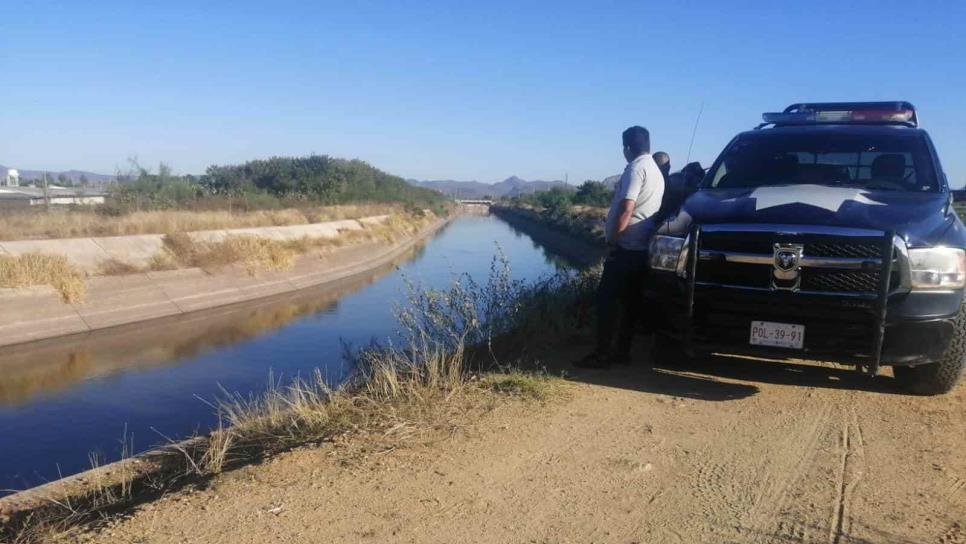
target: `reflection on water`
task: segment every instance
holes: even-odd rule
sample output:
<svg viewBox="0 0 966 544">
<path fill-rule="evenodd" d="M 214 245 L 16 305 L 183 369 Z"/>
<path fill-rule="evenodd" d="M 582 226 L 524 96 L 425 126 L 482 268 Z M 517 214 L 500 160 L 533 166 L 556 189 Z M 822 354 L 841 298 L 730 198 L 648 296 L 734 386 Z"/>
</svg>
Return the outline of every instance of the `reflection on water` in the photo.
<svg viewBox="0 0 966 544">
<path fill-rule="evenodd" d="M 336 312 L 341 298 L 370 284 L 396 269 L 399 264 L 419 257 L 425 250 L 425 241 L 414 246 L 389 263 L 365 272 L 320 286 L 243 303 L 139 323 L 0 349 L 0 406 L 22 404 L 37 395 L 53 394 L 84 380 L 126 370 L 172 366 L 223 346 L 228 346 L 284 326 L 293 320 L 315 314 Z M 445 231 L 445 227 L 433 236 L 439 236 Z"/>
<path fill-rule="evenodd" d="M 560 254 L 534 240 L 531 236 L 512 223 L 507 223 L 508 228 L 519 238 L 529 240 L 532 244 L 535 251 L 541 252 L 546 260 L 552 263 L 559 269 L 580 269 L 588 266 L 585 260 L 572 258 L 573 253 L 566 255 Z M 596 261 L 592 257 L 591 262 Z"/>
<path fill-rule="evenodd" d="M 396 264 L 388 264 L 370 272 L 323 286 L 262 300 L 153 321 L 149 324 L 137 324 L 97 331 L 78 337 L 55 339 L 16 348 L 0 353 L 0 405 L 16 405 L 27 401 L 35 395 L 50 394 L 66 389 L 83 380 L 126 370 L 175 365 L 213 349 L 234 344 L 281 327 L 298 318 L 309 315 L 336 311 L 340 298 L 362 288 L 395 269 Z M 405 258 L 412 258 L 418 252 L 412 251 Z"/>
<path fill-rule="evenodd" d="M 358 346 L 393 336 L 396 326 L 392 311 L 394 302 L 403 300 L 406 279 L 438 288 L 448 284 L 456 274 L 467 273 L 482 281 L 488 273 L 497 244 L 510 261 L 515 279 L 530 279 L 549 274 L 565 264 L 493 216 L 461 216 L 429 242 L 390 265 L 338 283 L 238 305 L 65 338 L 0 349 L 0 489 L 24 488 L 85 469 L 89 452 L 96 451 L 109 459 L 117 457 L 123 432 L 133 437 L 135 449 L 143 450 L 164 441 L 161 436 L 177 438 L 204 431 L 218 422 L 209 405 L 199 399 L 213 399 L 223 390 L 245 394 L 263 389 L 270 371 L 283 379 L 319 368 L 328 381 L 339 382 L 350 372 L 342 356 L 345 344 Z"/>
</svg>

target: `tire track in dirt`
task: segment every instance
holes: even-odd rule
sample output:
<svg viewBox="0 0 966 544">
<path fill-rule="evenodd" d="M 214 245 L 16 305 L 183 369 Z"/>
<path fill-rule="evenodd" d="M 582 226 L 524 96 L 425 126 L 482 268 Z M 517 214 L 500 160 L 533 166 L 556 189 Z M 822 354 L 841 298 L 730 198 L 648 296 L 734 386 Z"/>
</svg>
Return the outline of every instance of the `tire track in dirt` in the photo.
<svg viewBox="0 0 966 544">
<path fill-rule="evenodd" d="M 831 509 L 828 540 L 830 544 L 840 544 L 845 541 L 850 533 L 853 520 L 851 513 L 851 505 L 857 489 L 865 470 L 865 451 L 864 439 L 859 419 L 853 407 L 848 407 L 847 418 L 842 426 L 839 444 L 841 465 L 836 483 L 836 494 Z"/>
<path fill-rule="evenodd" d="M 944 497 L 952 502 L 960 502 L 964 495 L 963 491 L 966 490 L 966 480 L 957 477 L 953 477 L 952 482 L 948 487 Z"/>
<path fill-rule="evenodd" d="M 797 541 L 806 540 L 809 527 L 784 520 L 780 516 L 790 499 L 789 491 L 808 474 L 824 440 L 828 436 L 834 405 L 810 390 L 795 391 L 790 403 L 776 411 L 769 403 L 751 409 L 758 415 L 767 414 L 750 425 L 748 417 L 733 417 L 717 430 L 713 439 L 684 459 L 688 479 L 658 490 L 651 501 L 662 510 L 670 512 L 686 509 L 696 514 L 683 521 L 678 515 L 676 523 L 660 523 L 696 538 L 700 535 L 707 538 L 696 541 L 723 541 L 738 534 L 743 542 L 771 542 L 777 534 L 786 535 Z"/>
<path fill-rule="evenodd" d="M 775 433 L 784 433 L 785 437 L 779 437 L 780 447 L 765 462 L 760 490 L 754 505 L 742 522 L 752 530 L 753 542 L 761 543 L 770 542 L 776 534 L 799 540 L 807 540 L 810 528 L 796 520 L 791 522 L 781 517 L 788 504 L 789 492 L 807 474 L 814 463 L 821 443 L 827 433 L 833 406 L 822 397 L 815 410 L 814 392 L 809 390 L 791 410 L 796 416 L 789 423 L 788 428 L 776 429 Z"/>
</svg>

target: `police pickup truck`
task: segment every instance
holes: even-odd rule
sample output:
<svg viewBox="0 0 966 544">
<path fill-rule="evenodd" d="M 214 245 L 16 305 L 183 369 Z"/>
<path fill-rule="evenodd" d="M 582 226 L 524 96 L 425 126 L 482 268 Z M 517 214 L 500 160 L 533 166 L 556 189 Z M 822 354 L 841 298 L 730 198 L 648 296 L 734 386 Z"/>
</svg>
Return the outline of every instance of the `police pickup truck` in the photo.
<svg viewBox="0 0 966 544">
<path fill-rule="evenodd" d="M 966 275 L 966 231 L 953 206 L 952 194 L 929 135 L 918 127 L 917 111 L 908 102 L 866 102 L 858 103 L 802 103 L 763 116 L 764 123 L 735 137 L 712 165 L 697 189 L 663 225 L 651 242 L 651 279 L 645 288 L 646 297 L 663 308 L 667 318 L 659 338 L 657 358 L 715 352 L 767 357 L 817 359 L 847 364 L 874 375 L 881 366 L 892 366 L 895 379 L 906 389 L 917 394 L 940 394 L 952 389 L 963 372 L 966 355 L 966 318 L 962 306 Z"/>
</svg>

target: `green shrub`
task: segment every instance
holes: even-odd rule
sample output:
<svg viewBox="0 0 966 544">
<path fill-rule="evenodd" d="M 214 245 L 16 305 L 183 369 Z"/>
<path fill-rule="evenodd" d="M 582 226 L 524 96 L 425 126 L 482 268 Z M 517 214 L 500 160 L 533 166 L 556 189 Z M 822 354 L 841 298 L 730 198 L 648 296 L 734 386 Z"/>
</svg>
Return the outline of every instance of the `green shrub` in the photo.
<svg viewBox="0 0 966 544">
<path fill-rule="evenodd" d="M 613 190 L 607 187 L 604 183 L 591 180 L 588 180 L 579 186 L 573 200 L 575 204 L 604 208 L 609 207 L 611 199 L 613 194 Z"/>
</svg>

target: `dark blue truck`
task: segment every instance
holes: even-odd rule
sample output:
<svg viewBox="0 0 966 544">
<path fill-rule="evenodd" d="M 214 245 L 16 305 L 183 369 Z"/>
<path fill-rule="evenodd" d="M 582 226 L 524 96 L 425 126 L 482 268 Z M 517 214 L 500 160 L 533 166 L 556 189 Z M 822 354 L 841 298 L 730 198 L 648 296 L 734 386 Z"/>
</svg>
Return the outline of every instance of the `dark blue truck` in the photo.
<svg viewBox="0 0 966 544">
<path fill-rule="evenodd" d="M 939 394 L 952 390 L 963 372 L 966 355 L 966 318 L 962 305 L 966 276 L 966 231 L 953 206 L 953 197 L 930 137 L 918 125 L 916 110 L 908 102 L 796 103 L 780 113 L 765 113 L 762 125 L 734 137 L 710 168 L 696 191 L 663 223 L 651 245 L 651 279 L 644 290 L 648 301 L 663 308 L 665 318 L 655 353 L 659 359 L 714 352 L 783 358 L 817 359 L 847 364 L 874 375 L 883 366 L 892 366 L 895 379 L 911 393 Z"/>
</svg>

